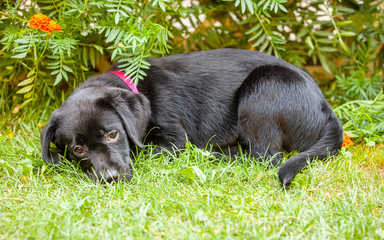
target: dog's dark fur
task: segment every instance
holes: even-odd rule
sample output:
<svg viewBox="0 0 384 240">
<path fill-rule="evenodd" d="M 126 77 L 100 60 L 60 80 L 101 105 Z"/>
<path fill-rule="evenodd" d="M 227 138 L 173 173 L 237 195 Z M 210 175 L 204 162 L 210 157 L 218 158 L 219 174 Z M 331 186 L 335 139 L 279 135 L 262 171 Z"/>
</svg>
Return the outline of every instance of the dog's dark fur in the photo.
<svg viewBox="0 0 384 240">
<path fill-rule="evenodd" d="M 109 182 L 121 179 L 130 179 L 132 175 L 131 150 L 134 145 L 142 149 L 146 134 L 145 143 L 149 143 L 168 149 L 173 147 L 184 148 L 186 139 L 199 147 L 205 147 L 207 143 L 212 144 L 214 150 L 235 153 L 239 150 L 239 146 L 248 154 L 257 158 L 274 156 L 272 164 L 279 164 L 281 152 L 297 150 L 300 152 L 283 164 L 279 170 L 279 177 L 284 185 L 288 185 L 298 172 L 315 158 L 323 159 L 330 155 L 336 154 L 342 145 L 343 137 L 342 127 L 339 120 L 331 109 L 313 78 L 306 72 L 286 62 L 259 52 L 244 50 L 223 49 L 217 50 L 176 55 L 157 59 L 149 59 L 151 66 L 144 81 L 140 81 L 138 87 L 140 94 L 135 95 L 120 78 L 110 72 L 92 77 L 74 91 L 59 109 L 53 112 L 50 120 L 43 130 L 41 136 L 43 157 L 46 162 L 56 164 L 60 162 L 59 154 L 65 155 L 68 159 L 79 160 L 83 170 L 89 172 L 94 179 L 104 179 Z M 56 152 L 49 149 L 52 141 L 60 151 Z M 80 147 L 74 152 L 75 146 Z"/>
</svg>

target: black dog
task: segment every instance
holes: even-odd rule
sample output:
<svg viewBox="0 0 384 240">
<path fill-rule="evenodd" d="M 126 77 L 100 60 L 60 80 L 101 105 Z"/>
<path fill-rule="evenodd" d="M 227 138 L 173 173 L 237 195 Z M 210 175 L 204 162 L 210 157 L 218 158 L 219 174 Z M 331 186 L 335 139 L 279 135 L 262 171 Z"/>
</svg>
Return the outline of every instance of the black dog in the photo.
<svg viewBox="0 0 384 240">
<path fill-rule="evenodd" d="M 150 70 L 146 70 L 147 77 L 138 84 L 138 94 L 133 91 L 119 76 L 118 72 L 108 72 L 90 78 L 72 93 L 60 108 L 52 113 L 50 120 L 43 130 L 41 136 L 43 157 L 46 162 L 56 164 L 60 163 L 60 154 L 71 160 L 80 160 L 80 166 L 96 180 L 102 179 L 108 182 L 132 178 L 131 147 L 136 146 L 143 149 L 143 141 L 168 149 L 173 147 L 184 148 L 186 139 L 199 147 L 205 147 L 209 142 L 215 151 L 236 154 L 240 146 L 243 151 L 256 158 L 274 156 L 272 164 L 276 165 L 280 163 L 281 152 L 297 150 L 300 152 L 283 164 L 279 170 L 279 177 L 284 185 L 288 185 L 298 172 L 315 158 L 323 159 L 338 152 L 343 142 L 343 131 L 339 120 L 330 107 L 313 78 L 306 72 L 286 62 L 269 55 L 253 51 L 228 49 L 189 53 L 148 60 L 151 64 Z M 60 151 L 54 151 L 49 148 L 52 141 Z M 117 65 L 111 71 L 119 70 Z"/>
</svg>

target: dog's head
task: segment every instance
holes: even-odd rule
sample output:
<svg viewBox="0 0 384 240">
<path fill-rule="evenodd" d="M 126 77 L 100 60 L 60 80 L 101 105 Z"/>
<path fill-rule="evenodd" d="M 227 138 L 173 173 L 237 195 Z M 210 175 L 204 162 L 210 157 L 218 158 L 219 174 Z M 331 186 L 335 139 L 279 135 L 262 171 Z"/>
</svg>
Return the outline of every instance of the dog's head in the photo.
<svg viewBox="0 0 384 240">
<path fill-rule="evenodd" d="M 45 162 L 55 164 L 60 164 L 62 155 L 68 159 L 78 161 L 82 169 L 90 175 L 93 179 L 110 182 L 132 178 L 131 147 L 135 145 L 140 148 L 143 147 L 142 143 L 146 133 L 146 130 L 150 115 L 150 108 L 148 99 L 140 94 L 135 94 L 128 90 L 124 90 L 119 88 L 97 87 L 89 87 L 91 88 L 78 89 L 65 101 L 61 107 L 53 112 L 49 121 L 41 133 L 42 155 Z M 56 151 L 50 147 L 51 143 L 56 144 Z"/>
</svg>

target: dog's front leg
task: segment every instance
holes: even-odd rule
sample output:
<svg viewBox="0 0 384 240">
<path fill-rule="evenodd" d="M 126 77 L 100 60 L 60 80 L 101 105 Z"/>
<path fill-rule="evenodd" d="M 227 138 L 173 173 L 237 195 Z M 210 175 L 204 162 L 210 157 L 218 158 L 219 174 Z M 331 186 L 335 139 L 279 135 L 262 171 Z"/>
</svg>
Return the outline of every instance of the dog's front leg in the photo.
<svg viewBox="0 0 384 240">
<path fill-rule="evenodd" d="M 173 151 L 177 149 L 184 149 L 186 143 L 188 139 L 187 135 L 182 127 L 173 126 L 168 128 L 163 126 L 155 126 L 150 129 L 145 141 L 145 144 L 152 147 L 152 153 L 157 154 L 165 152 Z"/>
</svg>

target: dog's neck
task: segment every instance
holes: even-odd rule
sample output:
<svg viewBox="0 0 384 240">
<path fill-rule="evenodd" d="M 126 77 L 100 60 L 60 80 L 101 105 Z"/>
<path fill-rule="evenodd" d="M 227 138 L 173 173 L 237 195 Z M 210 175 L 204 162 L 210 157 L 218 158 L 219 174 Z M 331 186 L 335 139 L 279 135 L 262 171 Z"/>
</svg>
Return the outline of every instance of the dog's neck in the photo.
<svg viewBox="0 0 384 240">
<path fill-rule="evenodd" d="M 124 72 L 118 71 L 109 71 L 106 73 L 111 73 L 116 75 L 125 83 L 126 83 L 127 86 L 129 86 L 129 88 L 134 92 L 132 93 L 139 94 L 139 92 L 137 88 L 131 78 L 130 78 L 126 76 L 125 76 Z"/>
</svg>

